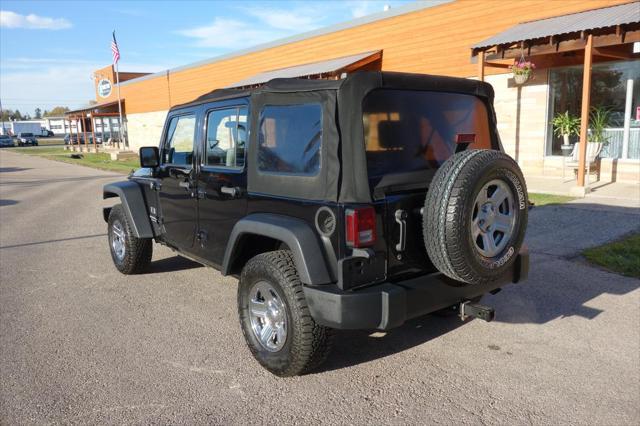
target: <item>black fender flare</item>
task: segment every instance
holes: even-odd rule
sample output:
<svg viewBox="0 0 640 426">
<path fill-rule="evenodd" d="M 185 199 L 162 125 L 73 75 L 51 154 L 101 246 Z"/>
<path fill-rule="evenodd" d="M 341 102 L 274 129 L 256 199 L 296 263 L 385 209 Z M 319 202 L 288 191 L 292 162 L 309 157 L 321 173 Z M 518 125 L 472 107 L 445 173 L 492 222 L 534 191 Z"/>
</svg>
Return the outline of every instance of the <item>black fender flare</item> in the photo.
<svg viewBox="0 0 640 426">
<path fill-rule="evenodd" d="M 121 181 L 108 184 L 103 187 L 103 199 L 119 197 L 126 215 L 132 225 L 133 230 L 137 238 L 153 238 L 154 235 L 147 209 L 142 189 L 138 183 L 130 181 Z M 108 221 L 108 217 L 112 207 L 106 207 L 102 209 L 104 221 Z"/>
<path fill-rule="evenodd" d="M 318 238 L 310 226 L 303 220 L 276 214 L 256 213 L 247 216 L 236 223 L 232 230 L 225 252 L 221 271 L 222 275 L 229 275 L 233 262 L 239 251 L 239 243 L 243 235 L 250 234 L 263 236 L 282 241 L 288 246 L 293 255 L 295 265 L 301 280 L 304 284 L 315 285 L 327 284 L 332 282 Z"/>
</svg>

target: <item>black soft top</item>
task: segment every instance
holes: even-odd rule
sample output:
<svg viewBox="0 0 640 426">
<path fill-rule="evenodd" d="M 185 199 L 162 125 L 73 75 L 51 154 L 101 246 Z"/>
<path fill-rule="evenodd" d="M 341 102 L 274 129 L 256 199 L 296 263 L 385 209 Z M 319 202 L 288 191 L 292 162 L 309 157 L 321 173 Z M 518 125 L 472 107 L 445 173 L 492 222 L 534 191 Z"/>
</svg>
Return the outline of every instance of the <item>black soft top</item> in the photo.
<svg viewBox="0 0 640 426">
<path fill-rule="evenodd" d="M 323 139 L 321 172 L 315 177 L 299 176 L 263 175 L 256 168 L 256 150 L 249 150 L 248 185 L 249 191 L 324 201 L 366 203 L 371 201 L 366 159 L 363 140 L 362 103 L 368 92 L 378 89 L 433 91 L 469 94 L 482 98 L 488 108 L 491 125 L 495 130 L 495 117 L 492 106 L 494 93 L 490 84 L 471 79 L 382 71 L 363 71 L 350 74 L 346 78 L 337 80 L 314 80 L 299 78 L 273 79 L 261 87 L 248 89 L 218 89 L 201 96 L 193 101 L 171 108 L 174 110 L 227 99 L 250 97 L 252 111 L 260 111 L 264 105 L 316 102 L 323 105 Z M 259 128 L 259 114 L 251 114 L 251 129 Z M 256 147 L 258 131 L 250 133 L 250 144 Z"/>
<path fill-rule="evenodd" d="M 488 98 L 493 98 L 493 90 L 490 84 L 474 80 L 443 76 L 381 71 L 363 71 L 350 74 L 346 78 L 337 80 L 324 80 L 297 78 L 283 78 L 273 79 L 259 87 L 242 89 L 234 88 L 215 89 L 189 102 L 172 107 L 171 110 L 194 106 L 209 102 L 250 96 L 254 93 L 261 92 L 301 92 L 323 90 L 338 90 L 342 87 L 358 87 L 367 91 L 379 88 L 390 88 L 412 90 L 445 91 L 450 92 L 467 93 Z"/>
</svg>

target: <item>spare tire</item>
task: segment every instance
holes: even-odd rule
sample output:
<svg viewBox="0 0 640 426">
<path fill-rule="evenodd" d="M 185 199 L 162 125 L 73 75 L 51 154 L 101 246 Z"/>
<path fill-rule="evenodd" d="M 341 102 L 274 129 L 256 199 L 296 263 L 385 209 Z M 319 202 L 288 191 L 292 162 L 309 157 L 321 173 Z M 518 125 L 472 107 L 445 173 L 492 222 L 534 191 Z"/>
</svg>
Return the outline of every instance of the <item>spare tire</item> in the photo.
<svg viewBox="0 0 640 426">
<path fill-rule="evenodd" d="M 509 156 L 499 151 L 491 150 L 469 150 L 455 154 L 442 164 L 429 186 L 423 212 L 423 233 L 426 250 L 431 261 L 438 270 L 452 279 L 469 284 L 481 284 L 495 279 L 512 266 L 523 243 L 527 224 L 528 206 L 526 184 L 518 164 Z"/>
</svg>

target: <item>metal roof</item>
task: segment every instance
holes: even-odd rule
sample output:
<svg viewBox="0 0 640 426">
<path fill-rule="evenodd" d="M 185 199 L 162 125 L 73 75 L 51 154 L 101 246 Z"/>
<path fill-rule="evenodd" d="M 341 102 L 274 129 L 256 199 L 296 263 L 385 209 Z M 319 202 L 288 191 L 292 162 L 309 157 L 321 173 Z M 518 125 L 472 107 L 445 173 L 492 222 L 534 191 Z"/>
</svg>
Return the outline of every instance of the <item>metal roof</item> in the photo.
<svg viewBox="0 0 640 426">
<path fill-rule="evenodd" d="M 120 83 L 123 86 L 158 77 L 167 75 L 167 72 L 172 73 L 222 61 L 275 47 L 293 43 L 300 41 L 343 30 L 364 25 L 397 16 L 411 13 L 453 2 L 454 0 L 421 0 L 373 14 L 325 27 L 269 42 L 197 62 L 162 71 L 125 81 Z"/>
<path fill-rule="evenodd" d="M 229 86 L 230 88 L 237 87 L 251 86 L 261 84 L 277 78 L 290 78 L 303 77 L 331 73 L 335 73 L 349 66 L 361 61 L 378 56 L 379 57 L 381 51 L 370 51 L 364 53 L 326 60 L 285 68 L 263 72 L 237 82 Z"/>
<path fill-rule="evenodd" d="M 118 103 L 117 99 L 116 101 L 110 101 L 87 106 L 73 110 L 72 110 L 65 112 L 65 116 L 71 114 L 77 114 L 83 112 L 90 111 L 98 109 L 116 105 L 118 104 Z M 120 103 L 124 104 L 124 98 Z"/>
<path fill-rule="evenodd" d="M 586 11 L 539 20 L 522 23 L 476 44 L 472 48 L 482 48 L 505 44 L 511 44 L 521 41 L 536 39 L 557 35 L 565 34 L 640 22 L 640 2 L 634 2 L 625 4 Z"/>
</svg>

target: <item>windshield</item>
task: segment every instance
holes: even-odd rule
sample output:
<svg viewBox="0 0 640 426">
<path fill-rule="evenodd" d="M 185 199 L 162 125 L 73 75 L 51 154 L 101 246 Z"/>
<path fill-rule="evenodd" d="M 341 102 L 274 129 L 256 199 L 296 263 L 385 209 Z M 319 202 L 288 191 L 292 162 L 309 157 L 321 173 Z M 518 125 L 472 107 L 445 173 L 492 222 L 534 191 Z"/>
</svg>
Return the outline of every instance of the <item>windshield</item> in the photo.
<svg viewBox="0 0 640 426">
<path fill-rule="evenodd" d="M 491 140 L 487 108 L 481 100 L 473 95 L 452 93 L 419 91 L 381 89 L 370 92 L 363 101 L 363 117 L 364 135 L 369 177 L 401 172 L 409 172 L 438 167 L 455 152 L 457 138 L 476 140 L 470 144 L 470 149 L 491 149 Z"/>
<path fill-rule="evenodd" d="M 21 136 L 24 137 L 31 137 L 34 135 L 31 133 L 21 133 Z"/>
</svg>

